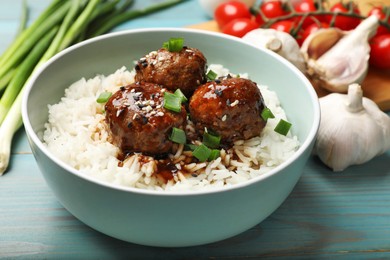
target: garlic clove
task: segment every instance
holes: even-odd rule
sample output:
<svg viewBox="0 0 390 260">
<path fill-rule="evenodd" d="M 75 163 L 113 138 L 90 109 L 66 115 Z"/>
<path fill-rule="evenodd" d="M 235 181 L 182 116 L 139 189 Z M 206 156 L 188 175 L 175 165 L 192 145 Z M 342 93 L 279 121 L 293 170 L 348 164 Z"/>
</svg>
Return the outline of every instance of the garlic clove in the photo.
<svg viewBox="0 0 390 260">
<path fill-rule="evenodd" d="M 266 48 L 278 54 L 286 59 L 296 66 L 298 69 L 304 73 L 306 72 L 306 64 L 303 55 L 300 51 L 300 47 L 294 38 L 290 34 L 280 31 L 273 29 L 264 29 L 260 28 L 251 31 L 242 37 L 243 40 L 257 47 Z"/>
<path fill-rule="evenodd" d="M 307 38 L 302 45 L 301 50 L 308 66 L 307 75 L 312 82 L 316 85 L 332 92 L 338 92 L 345 93 L 351 83 L 361 83 L 364 79 L 367 73 L 370 48 L 368 41 L 376 31 L 379 24 L 377 16 L 370 16 L 361 22 L 358 27 L 350 31 L 341 31 L 336 28 L 332 28 L 322 29 L 314 33 Z"/>
<path fill-rule="evenodd" d="M 334 28 L 330 30 L 328 29 L 322 29 L 318 30 L 314 35 L 314 33 L 309 35 L 308 37 L 308 41 L 306 41 L 306 46 L 301 48 L 307 48 L 306 52 L 307 56 L 311 59 L 316 60 L 320 57 L 338 42 L 345 34 L 345 32 L 336 28 Z M 303 43 L 302 46 L 304 46 Z"/>
<path fill-rule="evenodd" d="M 356 84 L 351 84 L 348 89 L 348 94 L 333 93 L 319 99 L 321 108 L 321 120 L 317 138 L 313 152 L 317 154 L 321 161 L 335 171 L 341 171 L 351 165 L 362 164 L 381 154 L 390 149 L 390 117 L 379 109 L 377 105 L 370 99 L 363 97 L 363 93 L 360 85 Z"/>
</svg>

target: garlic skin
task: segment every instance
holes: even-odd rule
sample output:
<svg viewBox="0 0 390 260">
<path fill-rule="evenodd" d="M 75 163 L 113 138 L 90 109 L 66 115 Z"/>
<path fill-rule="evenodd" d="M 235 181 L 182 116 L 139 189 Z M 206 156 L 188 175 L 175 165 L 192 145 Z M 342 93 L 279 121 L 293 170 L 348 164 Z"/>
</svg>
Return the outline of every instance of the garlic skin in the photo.
<svg viewBox="0 0 390 260">
<path fill-rule="evenodd" d="M 374 14 L 361 22 L 354 30 L 348 31 L 342 31 L 336 28 L 332 28 L 322 29 L 310 35 L 302 44 L 301 50 L 307 63 L 308 68 L 307 75 L 314 85 L 321 87 L 330 91 L 343 93 L 347 92 L 349 85 L 353 83 L 361 84 L 367 73 L 369 65 L 368 61 L 370 51 L 369 40 L 375 33 L 379 25 L 378 19 Z"/>
<path fill-rule="evenodd" d="M 319 99 L 321 110 L 321 119 L 317 139 L 313 151 L 321 160 L 325 164 L 331 168 L 336 172 L 346 169 L 348 166 L 362 164 L 383 153 L 390 149 L 390 117 L 379 109 L 377 105 L 370 99 L 363 97 L 363 93 L 360 85 L 356 84 L 351 84 L 348 89 L 348 94 L 333 93 Z"/>
<path fill-rule="evenodd" d="M 305 60 L 303 55 L 300 51 L 300 47 L 294 38 L 290 34 L 280 31 L 273 29 L 263 29 L 259 28 L 251 31 L 242 37 L 243 40 L 255 46 L 259 47 L 263 47 L 268 49 L 278 54 L 286 59 L 295 65 L 298 69 L 304 73 L 306 72 L 306 65 Z"/>
</svg>

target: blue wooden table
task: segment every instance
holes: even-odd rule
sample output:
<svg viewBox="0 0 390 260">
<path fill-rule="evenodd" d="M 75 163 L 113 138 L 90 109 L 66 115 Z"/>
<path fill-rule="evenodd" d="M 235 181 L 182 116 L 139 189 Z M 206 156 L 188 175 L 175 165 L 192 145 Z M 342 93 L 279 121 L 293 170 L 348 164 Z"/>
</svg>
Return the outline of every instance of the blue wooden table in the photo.
<svg viewBox="0 0 390 260">
<path fill-rule="evenodd" d="M 310 158 L 301 178 L 294 190 L 281 207 L 263 222 L 238 236 L 220 242 L 202 246 L 185 248 L 153 248 L 128 243 L 111 238 L 93 230 L 76 219 L 61 206 L 47 186 L 41 175 L 27 142 L 23 127 L 14 138 L 11 161 L 8 172 L 0 178 L 0 257 L 7 259 L 103 259 L 130 258 L 193 259 L 197 258 L 220 259 L 252 258 L 325 259 L 329 258 L 344 259 L 367 259 L 382 258 L 390 259 L 390 151 L 363 165 L 351 167 L 341 173 L 334 173 L 328 169 L 315 157 Z M 135 28 L 174 26 L 181 27 L 203 22 L 209 19 L 199 6 L 197 0 L 191 0 L 180 5 L 158 13 L 129 22 L 115 29 L 120 30 Z M 0 4 L 0 52 L 5 49 L 17 30 L 21 7 L 21 0 L 2 0 Z M 32 0 L 27 2 L 31 8 L 31 21 L 48 5 L 50 0 Z M 136 5 L 140 6 L 159 1 L 139 1 Z"/>
</svg>

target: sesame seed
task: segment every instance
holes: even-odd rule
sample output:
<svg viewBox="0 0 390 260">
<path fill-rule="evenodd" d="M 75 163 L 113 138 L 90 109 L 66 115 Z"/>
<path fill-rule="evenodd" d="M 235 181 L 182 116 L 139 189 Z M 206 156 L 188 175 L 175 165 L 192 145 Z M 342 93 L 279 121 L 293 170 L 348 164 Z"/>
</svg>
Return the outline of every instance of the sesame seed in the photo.
<svg viewBox="0 0 390 260">
<path fill-rule="evenodd" d="M 132 119 L 134 120 L 138 118 L 138 114 L 136 113 L 134 114 Z"/>
<path fill-rule="evenodd" d="M 144 107 L 141 109 L 147 112 L 149 112 L 154 109 L 149 105 Z"/>
<path fill-rule="evenodd" d="M 156 115 L 159 116 L 164 116 L 164 113 L 161 111 L 159 111 L 159 113 L 158 111 Z"/>
<path fill-rule="evenodd" d="M 148 122 L 148 118 L 144 116 L 142 116 L 142 122 L 143 124 L 147 124 Z"/>
<path fill-rule="evenodd" d="M 232 102 L 230 106 L 233 107 L 239 104 L 239 100 L 235 100 L 233 103 Z"/>
<path fill-rule="evenodd" d="M 222 121 L 226 121 L 227 117 L 226 113 L 222 118 Z"/>
<path fill-rule="evenodd" d="M 120 117 L 118 116 L 124 111 L 122 109 L 118 109 L 116 112 L 116 117 Z"/>
</svg>

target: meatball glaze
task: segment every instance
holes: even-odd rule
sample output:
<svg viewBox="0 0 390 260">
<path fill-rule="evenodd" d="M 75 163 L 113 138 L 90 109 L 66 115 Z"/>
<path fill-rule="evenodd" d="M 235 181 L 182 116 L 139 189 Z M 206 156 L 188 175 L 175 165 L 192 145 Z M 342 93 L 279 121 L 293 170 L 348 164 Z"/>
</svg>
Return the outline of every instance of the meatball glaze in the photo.
<svg viewBox="0 0 390 260">
<path fill-rule="evenodd" d="M 172 141 L 168 140 L 173 127 L 184 129 L 186 118 L 186 112 L 184 107 L 182 106 L 181 112 L 177 113 L 163 108 L 164 96 L 166 89 L 157 84 L 151 83 L 141 83 L 137 82 L 121 88 L 111 96 L 105 106 L 106 116 L 106 120 L 108 124 L 113 144 L 119 147 L 124 155 L 133 152 L 141 152 L 148 155 L 162 155 L 171 152 L 173 145 Z"/>
<path fill-rule="evenodd" d="M 206 82 L 206 67 L 207 61 L 202 52 L 195 48 L 183 47 L 181 51 L 177 52 L 171 52 L 164 48 L 162 48 L 157 51 L 152 51 L 138 61 L 135 67 L 136 72 L 135 79 L 137 81 L 141 81 L 150 82 L 162 85 L 169 90 L 174 91 L 179 88 L 187 97 L 191 96 L 192 94 L 198 86 Z"/>
<path fill-rule="evenodd" d="M 237 140 L 245 140 L 259 135 L 264 127 L 266 122 L 261 117 L 261 113 L 265 105 L 260 91 L 256 84 L 249 79 L 239 78 L 226 78 L 226 79 L 211 81 L 199 87 L 194 93 L 190 100 L 189 106 L 190 116 L 195 125 L 196 130 L 202 135 L 206 128 L 221 136 L 221 144 L 230 145 Z"/>
</svg>

